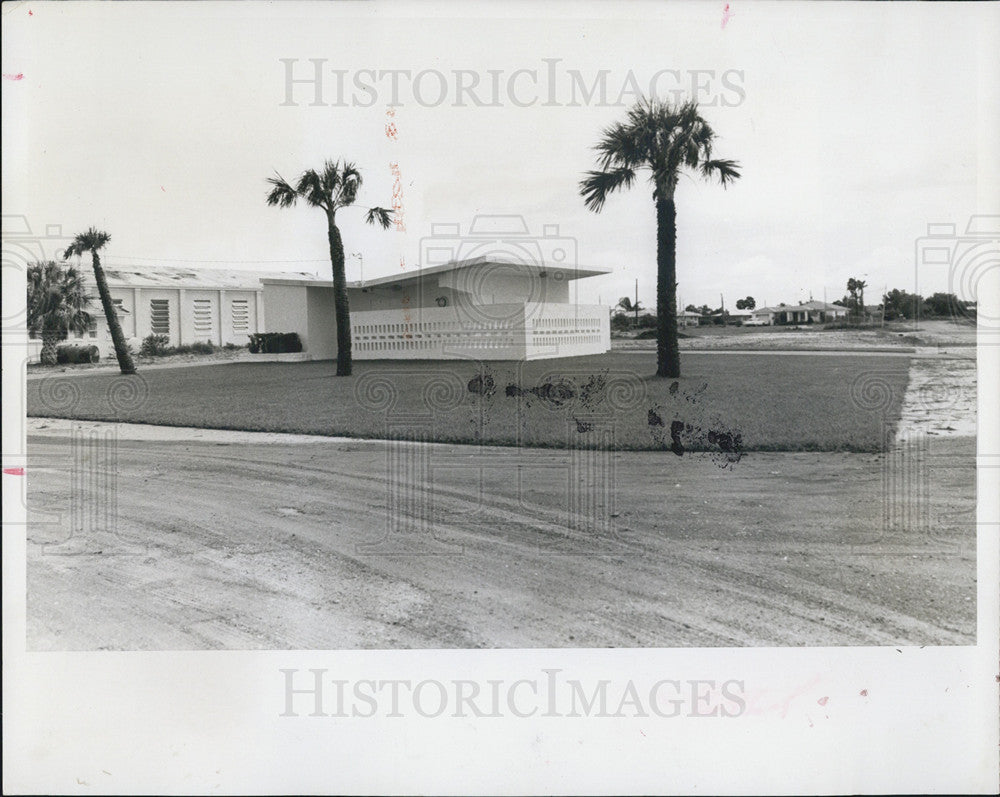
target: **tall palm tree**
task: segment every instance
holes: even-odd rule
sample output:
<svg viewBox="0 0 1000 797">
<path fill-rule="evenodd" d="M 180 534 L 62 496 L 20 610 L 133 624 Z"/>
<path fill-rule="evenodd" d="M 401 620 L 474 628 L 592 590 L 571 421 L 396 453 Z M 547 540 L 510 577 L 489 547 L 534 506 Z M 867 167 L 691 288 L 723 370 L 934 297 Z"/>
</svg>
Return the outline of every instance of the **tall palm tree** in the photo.
<svg viewBox="0 0 1000 797">
<path fill-rule="evenodd" d="M 68 337 L 69 332 L 82 334 L 88 330 L 91 322 L 91 314 L 87 311 L 91 298 L 87 294 L 82 276 L 74 267 L 62 268 L 52 261 L 29 264 L 27 275 L 27 328 L 32 337 L 40 337 L 42 341 L 40 360 L 43 365 L 55 365 L 57 360 L 56 355 L 57 344 Z"/>
<path fill-rule="evenodd" d="M 136 373 L 136 368 L 121 328 L 108 287 L 105 275 L 100 262 L 99 251 L 108 244 L 112 236 L 91 226 L 87 231 L 79 234 L 65 251 L 64 259 L 74 255 L 82 257 L 85 252 L 91 252 L 94 273 L 99 295 L 112 339 L 118 364 L 122 374 L 130 375 Z"/>
<path fill-rule="evenodd" d="M 334 305 L 337 333 L 337 376 L 350 376 L 352 371 L 351 342 L 349 306 L 346 288 L 344 245 L 336 220 L 337 211 L 353 204 L 362 183 L 361 174 L 353 163 L 326 160 L 321 173 L 311 169 L 303 172 L 294 187 L 279 175 L 268 180 L 272 187 L 267 197 L 267 205 L 285 208 L 294 206 L 301 197 L 310 206 L 320 208 L 326 214 L 330 255 L 333 275 Z M 377 223 L 384 229 L 388 229 L 392 220 L 392 211 L 379 207 L 368 208 L 366 220 L 369 225 Z"/>
<path fill-rule="evenodd" d="M 712 158 L 715 132 L 699 114 L 697 103 L 692 101 L 674 104 L 656 99 L 641 99 L 628 112 L 626 121 L 615 123 L 603 131 L 602 139 L 594 148 L 598 153 L 599 170 L 587 172 L 580 184 L 580 191 L 588 209 L 600 213 L 608 196 L 615 191 L 633 187 L 640 169 L 649 169 L 653 192 L 657 224 L 657 376 L 674 378 L 680 375 L 676 306 L 676 218 L 675 193 L 680 175 L 686 168 L 698 172 L 705 178 L 717 177 L 724 188 L 740 176 L 738 162 Z"/>
</svg>

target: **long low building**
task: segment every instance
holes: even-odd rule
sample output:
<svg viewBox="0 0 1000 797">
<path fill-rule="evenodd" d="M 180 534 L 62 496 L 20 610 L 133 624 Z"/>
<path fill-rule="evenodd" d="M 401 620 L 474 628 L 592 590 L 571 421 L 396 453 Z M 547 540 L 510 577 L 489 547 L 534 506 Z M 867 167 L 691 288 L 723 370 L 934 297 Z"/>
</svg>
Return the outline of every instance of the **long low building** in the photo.
<svg viewBox="0 0 1000 797">
<path fill-rule="evenodd" d="M 351 312 L 352 352 L 355 359 L 471 359 L 518 360 L 600 353 L 610 350 L 610 309 L 600 305 L 584 305 L 571 301 L 571 283 L 577 279 L 609 273 L 608 268 L 550 267 L 492 258 L 475 258 L 346 285 Z M 136 351 L 148 334 L 164 335 L 172 346 L 203 342 L 243 345 L 256 332 L 295 332 L 302 338 L 304 359 L 331 359 L 337 356 L 336 325 L 332 282 L 307 273 L 277 273 L 169 267 L 107 267 L 105 273 L 125 336 Z M 104 359 L 115 355 L 90 268 L 80 265 L 94 299 L 92 328 L 82 335 L 69 337 L 68 343 L 97 345 Z M 32 354 L 36 360 L 41 341 L 34 341 Z"/>
</svg>

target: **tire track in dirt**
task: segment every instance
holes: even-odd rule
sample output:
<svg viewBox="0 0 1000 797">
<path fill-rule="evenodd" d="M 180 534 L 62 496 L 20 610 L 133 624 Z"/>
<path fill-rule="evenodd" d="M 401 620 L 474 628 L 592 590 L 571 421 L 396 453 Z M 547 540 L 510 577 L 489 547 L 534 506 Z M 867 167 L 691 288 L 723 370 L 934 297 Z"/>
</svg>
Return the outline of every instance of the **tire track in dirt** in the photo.
<svg viewBox="0 0 1000 797">
<path fill-rule="evenodd" d="M 411 501 L 393 515 L 403 529 L 388 538 L 399 550 L 359 552 L 357 544 L 378 539 L 388 518 L 385 443 L 236 445 L 118 441 L 118 534 L 87 531 L 79 557 L 41 555 L 46 535 L 67 535 L 68 529 L 31 531 L 28 571 L 29 648 L 86 649 L 477 647 L 602 647 L 842 644 L 954 644 L 972 640 L 957 628 L 974 626 L 975 609 L 963 600 L 974 581 L 974 535 L 956 529 L 954 558 L 913 561 L 906 594 L 899 596 L 878 582 L 889 561 L 878 549 L 860 553 L 842 542 L 857 525 L 878 522 L 880 461 L 871 455 L 761 454 L 722 474 L 712 462 L 654 453 L 623 455 L 618 460 L 614 533 L 591 526 L 567 527 L 566 481 L 558 452 L 486 449 L 488 462 L 514 468 L 479 472 L 476 450 L 448 445 L 434 451 L 453 466 L 435 472 L 431 496 L 416 473 L 401 473 L 397 489 Z M 31 438 L 29 500 L 44 496 L 47 506 L 68 502 L 68 440 L 56 433 Z M 462 549 L 427 555 L 429 531 Z M 522 491 L 508 473 L 519 464 L 529 472 Z M 921 552 L 918 541 L 896 541 L 900 555 Z M 427 501 L 434 502 L 433 524 L 421 525 Z M 916 596 L 932 595 L 941 605 L 932 612 Z"/>
</svg>

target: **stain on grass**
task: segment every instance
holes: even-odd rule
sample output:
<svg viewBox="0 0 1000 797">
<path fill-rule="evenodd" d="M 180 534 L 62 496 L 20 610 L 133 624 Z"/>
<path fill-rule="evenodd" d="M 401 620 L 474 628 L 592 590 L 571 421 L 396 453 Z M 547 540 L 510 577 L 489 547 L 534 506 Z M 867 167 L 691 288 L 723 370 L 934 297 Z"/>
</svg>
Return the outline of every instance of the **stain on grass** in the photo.
<svg viewBox="0 0 1000 797">
<path fill-rule="evenodd" d="M 378 438 L 398 434 L 400 424 L 419 424 L 422 438 L 447 442 L 561 448 L 611 447 L 617 450 L 674 450 L 676 422 L 682 424 L 676 444 L 686 452 L 701 451 L 731 457 L 754 451 L 881 451 L 897 422 L 907 381 L 909 357 L 727 355 L 724 362 L 714 355 L 685 354 L 683 377 L 673 381 L 654 378 L 655 355 L 609 355 L 518 363 L 436 362 L 357 362 L 354 377 L 334 378 L 334 362 L 246 363 L 145 371 L 142 401 L 109 403 L 109 389 L 117 374 L 57 375 L 27 382 L 28 415 L 224 429 Z M 379 410 L 359 405 L 354 386 L 365 375 L 376 375 L 394 391 L 391 409 Z M 440 379 L 443 371 L 453 374 L 457 386 L 464 386 L 465 398 L 442 407 L 427 404 L 425 388 L 432 378 Z M 876 410 L 859 406 L 850 386 L 870 372 L 888 391 Z M 61 392 L 56 381 L 72 386 Z"/>
</svg>

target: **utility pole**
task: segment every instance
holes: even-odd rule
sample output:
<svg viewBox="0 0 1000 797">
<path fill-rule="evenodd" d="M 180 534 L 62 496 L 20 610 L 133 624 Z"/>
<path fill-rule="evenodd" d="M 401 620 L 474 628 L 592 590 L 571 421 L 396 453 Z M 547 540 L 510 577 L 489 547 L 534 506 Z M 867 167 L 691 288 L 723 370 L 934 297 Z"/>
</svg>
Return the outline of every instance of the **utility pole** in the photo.
<svg viewBox="0 0 1000 797">
<path fill-rule="evenodd" d="M 362 288 L 364 287 L 363 268 L 363 254 L 359 252 L 351 253 L 350 257 L 356 257 L 359 259 L 360 271 L 360 283 Z"/>
<path fill-rule="evenodd" d="M 634 305 L 635 325 L 637 328 L 638 324 L 638 310 L 639 306 L 638 293 L 638 281 L 636 277 L 635 284 L 635 301 Z"/>
</svg>

